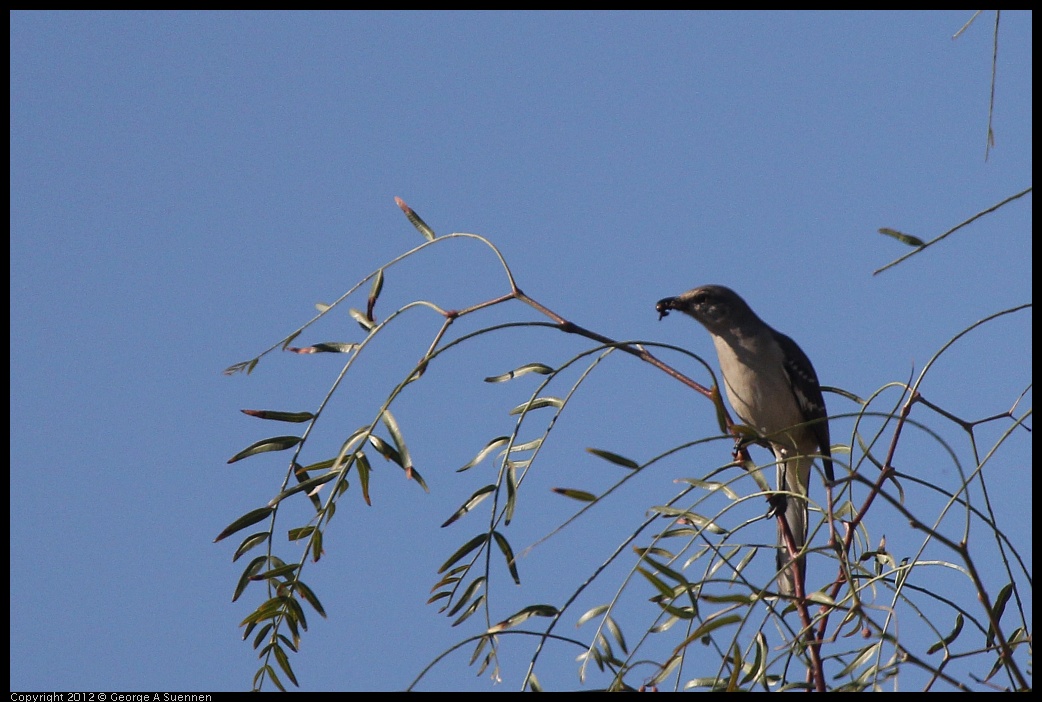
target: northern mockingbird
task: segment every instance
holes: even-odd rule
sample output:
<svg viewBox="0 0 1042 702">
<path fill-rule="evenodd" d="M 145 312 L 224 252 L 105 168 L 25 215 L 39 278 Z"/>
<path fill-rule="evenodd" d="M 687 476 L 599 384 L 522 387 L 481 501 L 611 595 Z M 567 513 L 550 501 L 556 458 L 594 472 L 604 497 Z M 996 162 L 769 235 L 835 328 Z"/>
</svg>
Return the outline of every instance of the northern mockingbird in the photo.
<svg viewBox="0 0 1042 702">
<path fill-rule="evenodd" d="M 656 308 L 662 317 L 675 310 L 688 314 L 703 325 L 711 334 L 718 356 L 727 398 L 740 420 L 755 430 L 768 443 L 778 462 L 777 477 L 779 491 L 806 497 L 813 455 L 820 455 L 827 480 L 834 481 L 827 414 L 819 382 L 810 360 L 794 341 L 763 322 L 740 296 L 727 287 L 706 285 L 658 302 Z M 807 538 L 807 500 L 789 495 L 778 495 L 773 502 L 776 514 L 783 514 L 798 550 L 802 550 Z M 777 563 L 779 592 L 789 596 L 795 595 L 794 577 L 782 527 L 779 522 Z M 805 577 L 805 558 L 800 558 L 800 573 Z"/>
</svg>

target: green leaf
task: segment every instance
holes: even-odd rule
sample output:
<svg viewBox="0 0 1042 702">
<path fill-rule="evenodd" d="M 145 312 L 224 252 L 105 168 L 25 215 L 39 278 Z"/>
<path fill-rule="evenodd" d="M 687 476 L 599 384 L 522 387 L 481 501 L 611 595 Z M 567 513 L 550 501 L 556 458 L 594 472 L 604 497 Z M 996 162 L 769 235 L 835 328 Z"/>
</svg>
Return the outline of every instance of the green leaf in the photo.
<svg viewBox="0 0 1042 702">
<path fill-rule="evenodd" d="M 299 683 L 298 683 L 290 665 L 288 658 L 281 646 L 273 646 L 273 653 L 276 660 L 280 667 L 294 685 L 299 687 Z"/>
<path fill-rule="evenodd" d="M 585 502 L 592 502 L 597 499 L 595 495 L 589 492 L 570 488 L 556 488 L 556 487 L 551 490 L 558 494 L 577 500 Z"/>
<path fill-rule="evenodd" d="M 956 617 L 955 623 L 952 631 L 940 641 L 935 643 L 927 649 L 927 653 L 934 653 L 945 648 L 954 642 L 962 631 L 964 624 L 964 619 L 962 614 L 958 613 Z"/>
<path fill-rule="evenodd" d="M 885 227 L 878 229 L 879 233 L 893 238 L 907 245 L 917 247 L 921 247 L 925 245 L 925 242 L 921 239 L 912 235 L 906 234 L 890 228 Z"/>
<path fill-rule="evenodd" d="M 493 531 L 493 536 L 501 552 L 505 558 L 510 573 L 516 584 L 520 585 L 519 575 L 516 566 L 516 562 L 513 551 L 505 537 L 499 531 Z"/>
<path fill-rule="evenodd" d="M 368 333 L 377 325 L 362 312 L 354 308 L 350 308 L 348 312 L 351 317 L 357 322 L 362 329 Z"/>
<path fill-rule="evenodd" d="M 270 623 L 264 625 L 259 631 L 253 642 L 253 648 L 258 649 L 264 641 L 265 638 L 272 629 L 274 624 Z"/>
<path fill-rule="evenodd" d="M 288 540 L 295 541 L 307 538 L 313 533 L 316 527 L 312 525 L 309 525 L 304 527 L 289 529 L 287 536 Z"/>
<path fill-rule="evenodd" d="M 278 436 L 258 441 L 237 454 L 227 461 L 228 465 L 249 456 L 271 451 L 281 451 L 294 447 L 302 441 L 301 437 L 293 436 Z"/>
<path fill-rule="evenodd" d="M 304 631 L 308 629 L 306 618 L 303 610 L 299 602 L 294 597 L 285 597 L 286 612 L 287 620 L 297 622 Z"/>
<path fill-rule="evenodd" d="M 299 580 L 298 580 L 295 587 L 302 599 L 309 603 L 316 612 L 320 614 L 323 618 L 327 617 L 326 613 L 321 603 L 315 594 L 306 584 Z"/>
<path fill-rule="evenodd" d="M 232 601 L 235 602 L 241 595 L 252 580 L 252 576 L 259 571 L 267 561 L 267 557 L 262 555 L 256 557 L 247 565 L 239 579 L 233 595 Z"/>
<path fill-rule="evenodd" d="M 727 530 L 717 525 L 708 518 L 686 510 L 665 506 L 653 506 L 650 511 L 656 512 L 668 517 L 676 518 L 684 522 L 695 526 L 715 534 L 727 534 Z"/>
<path fill-rule="evenodd" d="M 387 460 L 391 461 L 404 468 L 403 462 L 397 450 L 396 450 L 380 437 L 372 433 L 369 437 L 369 441 L 378 452 Z"/>
<path fill-rule="evenodd" d="M 388 408 L 382 413 L 381 418 L 387 428 L 396 447 L 401 461 L 400 465 L 406 470 L 407 477 L 412 478 L 412 461 L 407 448 L 400 428 L 396 420 Z"/>
<path fill-rule="evenodd" d="M 1013 591 L 1013 587 L 1011 583 L 1007 583 L 1000 591 L 996 598 L 992 609 L 994 613 L 994 621 L 1000 621 L 1003 615 L 1005 607 L 1008 602 Z M 989 625 L 986 641 L 989 647 L 994 645 L 995 635 L 994 627 Z"/>
<path fill-rule="evenodd" d="M 429 242 L 435 239 L 435 232 L 399 197 L 395 197 L 395 201 L 410 222 Z"/>
<path fill-rule="evenodd" d="M 637 571 L 646 578 L 659 593 L 660 597 L 665 599 L 665 601 L 670 601 L 676 598 L 672 588 L 661 579 L 643 567 L 637 567 Z"/>
<path fill-rule="evenodd" d="M 340 476 L 341 472 L 331 472 L 302 481 L 277 495 L 269 504 L 273 506 L 296 493 L 305 492 L 310 495 L 313 490 L 323 485 Z"/>
<path fill-rule="evenodd" d="M 282 642 L 285 646 L 295 653 L 298 653 L 298 648 L 289 638 L 282 634 L 277 634 L 277 639 Z"/>
<path fill-rule="evenodd" d="M 470 511 L 478 504 L 495 491 L 496 487 L 493 483 L 479 489 L 458 509 L 441 525 L 442 528 L 446 527 L 453 523 Z"/>
<path fill-rule="evenodd" d="M 296 413 L 265 410 L 254 410 L 244 409 L 240 411 L 247 415 L 263 419 L 296 423 L 301 423 L 311 420 L 315 415 L 309 412 L 296 412 Z"/>
<path fill-rule="evenodd" d="M 263 507 L 252 511 L 242 516 L 233 522 L 220 533 L 214 540 L 215 543 L 236 532 L 262 521 L 270 515 L 273 510 L 271 507 Z"/>
<path fill-rule="evenodd" d="M 619 645 L 621 649 L 624 653 L 628 653 L 628 649 L 622 632 L 612 617 L 609 616 L 605 618 L 605 624 L 608 630 Z"/>
<path fill-rule="evenodd" d="M 501 436 L 493 439 L 469 462 L 455 472 L 462 472 L 482 462 L 489 455 L 498 448 L 510 442 L 509 436 Z"/>
<path fill-rule="evenodd" d="M 687 585 L 690 583 L 683 574 L 668 566 L 650 557 L 647 551 L 642 556 L 642 560 L 652 566 L 656 571 L 669 578 L 683 585 Z"/>
<path fill-rule="evenodd" d="M 688 484 L 711 492 L 715 491 L 719 491 L 726 495 L 730 500 L 739 500 L 738 495 L 729 487 L 725 484 L 713 481 L 708 481 L 690 478 L 678 478 L 674 482 Z"/>
<path fill-rule="evenodd" d="M 323 532 L 319 530 L 314 533 L 312 540 L 312 557 L 314 562 L 318 562 L 320 559 L 323 552 Z M 335 503 L 330 505 L 329 517 L 332 513 L 333 507 Z"/>
<path fill-rule="evenodd" d="M 599 605 L 592 608 L 579 617 L 576 623 L 576 628 L 580 627 L 587 622 L 594 618 L 599 616 L 608 610 L 609 606 L 605 604 Z"/>
<path fill-rule="evenodd" d="M 266 601 L 259 606 L 240 623 L 241 626 L 254 622 L 258 622 L 276 618 L 284 612 L 284 598 L 276 596 Z"/>
<path fill-rule="evenodd" d="M 429 494 L 430 492 L 429 488 L 426 483 L 421 474 L 417 471 L 415 467 L 411 467 L 411 474 L 409 477 L 421 487 L 425 492 Z"/>
<path fill-rule="evenodd" d="M 270 569 L 267 571 L 252 576 L 251 580 L 256 581 L 269 580 L 273 580 L 292 573 L 299 569 L 300 564 L 287 564 Z"/>
<path fill-rule="evenodd" d="M 234 364 L 223 371 L 223 374 L 228 376 L 236 374 L 245 370 L 245 372 L 249 375 L 259 362 L 260 358 L 258 357 L 249 361 L 245 361 Z"/>
<path fill-rule="evenodd" d="M 517 503 L 516 496 L 517 492 L 516 471 L 516 467 L 508 462 L 505 473 L 504 479 L 506 490 L 506 502 L 504 510 L 504 525 L 508 527 L 513 518 Z"/>
<path fill-rule="evenodd" d="M 371 466 L 365 454 L 360 451 L 356 453 L 356 466 L 363 498 L 367 505 L 371 506 L 369 490 L 369 486 L 371 471 Z"/>
<path fill-rule="evenodd" d="M 712 615 L 698 627 L 689 635 L 675 648 L 674 652 L 678 653 L 689 644 L 702 638 L 722 627 L 741 622 L 743 618 L 737 614 L 714 616 Z"/>
<path fill-rule="evenodd" d="M 485 595 L 483 594 L 477 597 L 471 604 L 451 625 L 454 627 L 462 623 L 476 612 L 485 599 Z"/>
<path fill-rule="evenodd" d="M 262 532 L 258 532 L 246 537 L 237 549 L 233 557 L 233 562 L 237 561 L 244 554 L 256 546 L 265 542 L 270 536 L 270 532 L 266 531 Z"/>
<path fill-rule="evenodd" d="M 608 451 L 594 448 L 587 448 L 586 451 L 605 460 L 632 470 L 638 469 L 640 465 L 631 459 L 622 456 Z"/>
<path fill-rule="evenodd" d="M 558 609 L 549 604 L 527 606 L 518 612 L 490 628 L 486 633 L 493 634 L 511 628 L 534 616 L 547 617 L 552 617 L 557 615 Z"/>
<path fill-rule="evenodd" d="M 466 589 L 462 594 L 454 607 L 449 611 L 447 616 L 455 616 L 460 609 L 470 601 L 477 591 L 483 584 L 486 579 L 482 576 L 475 579 Z"/>
<path fill-rule="evenodd" d="M 550 406 L 559 408 L 564 406 L 564 401 L 558 398 L 552 397 L 540 397 L 531 400 L 512 409 L 508 414 L 515 415 L 532 410 Z"/>
<path fill-rule="evenodd" d="M 265 665 L 264 670 L 267 676 L 276 686 L 281 692 L 286 692 L 286 689 L 279 679 L 274 670 L 270 665 Z"/>
<path fill-rule="evenodd" d="M 488 537 L 488 533 L 483 533 L 476 536 L 462 546 L 439 568 L 438 573 L 443 573 L 447 570 L 454 564 L 475 549 L 487 543 Z"/>
<path fill-rule="evenodd" d="M 303 329 L 300 329 L 293 333 L 282 341 L 282 349 L 286 350 L 293 341 L 302 333 Z"/>
<path fill-rule="evenodd" d="M 516 369 L 497 376 L 493 376 L 484 378 L 484 382 L 493 383 L 504 382 L 531 373 L 536 373 L 542 375 L 548 375 L 553 373 L 554 369 L 542 363 L 528 363 Z"/>
<path fill-rule="evenodd" d="M 349 353 L 362 346 L 358 343 L 336 342 L 320 342 L 306 348 L 309 353 Z"/>
<path fill-rule="evenodd" d="M 367 304 L 367 311 L 366 315 L 369 320 L 375 320 L 374 313 L 375 304 L 382 290 L 384 279 L 384 271 L 382 267 L 377 272 L 376 276 L 373 281 L 370 291 Z"/>
</svg>

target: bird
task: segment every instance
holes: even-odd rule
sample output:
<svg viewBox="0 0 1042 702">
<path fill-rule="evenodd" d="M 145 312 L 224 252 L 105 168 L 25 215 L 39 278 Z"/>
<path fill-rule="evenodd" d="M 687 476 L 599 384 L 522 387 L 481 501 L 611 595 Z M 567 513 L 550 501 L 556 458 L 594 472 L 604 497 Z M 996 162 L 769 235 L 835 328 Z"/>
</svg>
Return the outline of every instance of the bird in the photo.
<svg viewBox="0 0 1042 702">
<path fill-rule="evenodd" d="M 727 398 L 741 422 L 755 430 L 771 449 L 777 461 L 777 488 L 781 493 L 771 499 L 773 515 L 782 515 L 800 552 L 806 543 L 808 524 L 808 487 L 813 457 L 820 456 L 828 484 L 834 481 L 827 410 L 818 378 L 811 361 L 795 341 L 766 324 L 735 291 L 720 285 L 703 285 L 676 296 L 662 299 L 656 305 L 660 320 L 674 310 L 687 314 L 703 325 L 711 336 L 717 353 Z M 796 594 L 796 582 L 782 526 L 779 521 L 777 562 L 779 594 L 791 597 Z M 799 557 L 800 591 L 805 593 L 805 557 Z"/>
</svg>

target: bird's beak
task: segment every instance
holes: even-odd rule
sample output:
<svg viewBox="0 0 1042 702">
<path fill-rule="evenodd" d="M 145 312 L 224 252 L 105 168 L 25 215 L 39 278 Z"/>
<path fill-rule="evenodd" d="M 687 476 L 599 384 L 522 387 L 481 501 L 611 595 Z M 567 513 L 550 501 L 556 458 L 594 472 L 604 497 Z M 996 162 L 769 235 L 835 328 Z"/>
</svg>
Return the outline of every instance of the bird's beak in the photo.
<svg viewBox="0 0 1042 702">
<path fill-rule="evenodd" d="M 655 308 L 659 315 L 659 320 L 668 315 L 670 310 L 678 309 L 679 298 L 675 297 L 671 297 L 665 298 L 657 302 Z"/>
</svg>

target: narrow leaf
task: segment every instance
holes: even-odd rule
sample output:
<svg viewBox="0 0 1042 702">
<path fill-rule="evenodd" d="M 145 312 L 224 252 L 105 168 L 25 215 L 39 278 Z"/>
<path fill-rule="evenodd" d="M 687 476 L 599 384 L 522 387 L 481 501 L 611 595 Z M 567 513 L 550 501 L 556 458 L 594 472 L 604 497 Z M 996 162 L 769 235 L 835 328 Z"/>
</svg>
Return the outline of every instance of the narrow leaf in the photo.
<svg viewBox="0 0 1042 702">
<path fill-rule="evenodd" d="M 409 477 L 421 487 L 425 492 L 429 494 L 430 492 L 429 488 L 426 483 L 421 474 L 417 471 L 415 467 L 411 467 L 411 474 Z"/>
<path fill-rule="evenodd" d="M 656 506 L 651 508 L 651 511 L 660 513 L 664 516 L 676 518 L 682 522 L 693 525 L 715 534 L 726 534 L 727 530 L 717 525 L 708 518 L 689 511 L 665 506 Z"/>
<path fill-rule="evenodd" d="M 592 502 L 597 499 L 595 495 L 589 492 L 575 489 L 565 488 L 552 488 L 552 491 L 558 494 L 577 500 L 585 502 Z"/>
<path fill-rule="evenodd" d="M 244 409 L 240 411 L 247 415 L 263 419 L 296 423 L 300 423 L 308 421 L 316 415 L 309 412 L 298 412 L 294 413 L 265 410 L 256 410 Z"/>
<path fill-rule="evenodd" d="M 362 312 L 354 308 L 349 308 L 349 314 L 359 325 L 362 329 L 368 333 L 377 325 Z"/>
<path fill-rule="evenodd" d="M 256 546 L 265 542 L 270 536 L 270 532 L 264 531 L 247 536 L 236 550 L 233 558 L 233 562 L 250 550 Z"/>
<path fill-rule="evenodd" d="M 912 235 L 906 234 L 890 228 L 885 227 L 878 229 L 879 233 L 893 238 L 907 245 L 917 247 L 921 247 L 925 245 L 925 242 L 921 239 Z"/>
<path fill-rule="evenodd" d="M 485 599 L 485 595 L 483 594 L 477 597 L 471 604 L 451 625 L 454 627 L 462 623 L 476 612 Z"/>
<path fill-rule="evenodd" d="M 286 351 L 299 354 L 332 353 L 350 353 L 361 346 L 357 343 L 335 342 L 322 342 L 306 347 L 289 347 L 285 349 Z"/>
<path fill-rule="evenodd" d="M 552 397 L 535 398 L 530 401 L 513 408 L 508 414 L 515 415 L 532 410 L 550 406 L 559 408 L 564 406 L 564 401 L 558 398 Z"/>
<path fill-rule="evenodd" d="M 290 496 L 302 492 L 312 494 L 315 489 L 340 476 L 340 472 L 330 472 L 319 476 L 302 481 L 284 491 L 275 497 L 269 504 L 273 506 Z"/>
<path fill-rule="evenodd" d="M 509 437 L 505 436 L 501 436 L 493 439 L 469 462 L 455 472 L 462 472 L 482 462 L 489 455 L 498 448 L 509 442 Z"/>
<path fill-rule="evenodd" d="M 586 448 L 588 452 L 614 464 L 633 470 L 639 469 L 640 465 L 631 459 L 622 456 L 608 451 L 594 448 Z"/>
<path fill-rule="evenodd" d="M 1011 583 L 1007 583 L 1000 591 L 995 600 L 993 607 L 994 617 L 994 621 L 1000 621 L 1003 615 L 1005 607 L 1008 602 L 1013 591 L 1013 587 Z M 989 625 L 986 641 L 989 647 L 994 644 L 995 636 L 995 632 L 994 627 Z"/>
<path fill-rule="evenodd" d="M 266 637 L 273 627 L 273 623 L 269 623 L 263 626 L 259 631 L 253 642 L 253 648 L 256 649 L 260 647 Z"/>
<path fill-rule="evenodd" d="M 267 676 L 273 683 L 282 692 L 286 692 L 286 689 L 276 674 L 275 671 L 270 664 L 264 666 L 264 670 Z"/>
<path fill-rule="evenodd" d="M 223 374 L 228 376 L 236 374 L 245 370 L 245 372 L 249 375 L 259 362 L 259 357 L 249 361 L 245 361 L 234 364 L 223 371 Z"/>
<path fill-rule="evenodd" d="M 288 540 L 295 541 L 307 538 L 313 533 L 316 527 L 312 525 L 309 525 L 304 527 L 289 529 L 287 536 Z"/>
<path fill-rule="evenodd" d="M 369 492 L 369 485 L 371 470 L 370 464 L 365 454 L 360 451 L 356 455 L 356 466 L 363 498 L 367 505 L 371 506 L 371 502 Z"/>
<path fill-rule="evenodd" d="M 269 580 L 273 580 L 292 573 L 296 571 L 300 566 L 300 564 L 286 564 L 252 576 L 251 579 L 254 581 Z"/>
<path fill-rule="evenodd" d="M 935 643 L 928 648 L 927 652 L 931 654 L 943 649 L 953 643 L 962 631 L 964 624 L 964 619 L 962 614 L 958 612 L 952 631 L 940 641 Z"/>
<path fill-rule="evenodd" d="M 524 608 L 518 612 L 490 628 L 487 633 L 492 634 L 508 629 L 534 616 L 547 617 L 554 617 L 558 612 L 557 608 L 550 605 L 532 605 Z"/>
<path fill-rule="evenodd" d="M 599 616 L 608 610 L 608 605 L 597 605 L 580 616 L 576 623 L 576 628 L 580 627 L 588 621 Z"/>
<path fill-rule="evenodd" d="M 453 523 L 470 511 L 478 504 L 495 491 L 496 487 L 493 483 L 479 489 L 455 512 L 441 525 L 442 528 L 446 527 Z"/>
<path fill-rule="evenodd" d="M 397 449 L 401 460 L 401 465 L 406 471 L 407 477 L 412 478 L 412 462 L 400 428 L 395 418 L 388 409 L 383 412 L 381 419 L 389 431 Z"/>
<path fill-rule="evenodd" d="M 368 439 L 373 446 L 386 460 L 391 461 L 404 468 L 401 458 L 397 450 L 377 435 L 371 434 Z"/>
<path fill-rule="evenodd" d="M 433 230 L 399 197 L 395 197 L 396 203 L 416 229 L 428 240 L 434 240 L 435 234 Z"/>
<path fill-rule="evenodd" d="M 310 588 L 304 583 L 298 580 L 296 583 L 296 590 L 304 600 L 310 604 L 316 612 L 324 618 L 328 617 L 320 601 Z"/>
<path fill-rule="evenodd" d="M 215 543 L 240 530 L 262 521 L 270 515 L 272 511 L 272 507 L 264 507 L 252 511 L 244 515 L 233 522 L 220 533 L 214 540 Z"/>
<path fill-rule="evenodd" d="M 375 321 L 374 312 L 375 304 L 382 290 L 384 279 L 384 273 L 383 268 L 379 269 L 371 287 L 368 299 L 366 316 L 371 321 Z"/>
<path fill-rule="evenodd" d="M 678 653 L 689 644 L 702 638 L 722 627 L 741 622 L 742 618 L 739 614 L 733 614 L 715 617 L 711 617 L 705 621 L 698 627 L 682 642 L 673 650 Z"/>
<path fill-rule="evenodd" d="M 499 531 L 493 531 L 493 536 L 501 552 L 505 558 L 510 573 L 516 584 L 520 585 L 519 575 L 516 567 L 516 563 L 513 551 L 505 537 Z"/>
<path fill-rule="evenodd" d="M 294 685 L 299 687 L 299 683 L 298 683 L 290 665 L 288 658 L 281 646 L 275 646 L 273 649 L 274 656 L 280 667 Z"/>
<path fill-rule="evenodd" d="M 518 368 L 497 376 L 493 376 L 484 378 L 484 382 L 493 383 L 504 382 L 531 373 L 536 373 L 542 375 L 548 375 L 554 372 L 554 369 L 542 363 L 529 363 Z"/>
<path fill-rule="evenodd" d="M 234 603 L 238 599 L 252 580 L 252 576 L 266 563 L 267 559 L 265 556 L 258 556 L 251 561 L 246 567 L 241 575 L 234 592 L 232 600 Z"/>
<path fill-rule="evenodd" d="M 244 458 L 261 453 L 272 451 L 279 451 L 288 449 L 300 443 L 302 437 L 290 436 L 278 436 L 258 441 L 237 454 L 227 461 L 228 465 Z"/>
<path fill-rule="evenodd" d="M 307 631 L 308 627 L 304 612 L 299 602 L 294 597 L 285 597 L 286 613 L 288 620 L 297 622 L 303 630 Z"/>
<path fill-rule="evenodd" d="M 319 530 L 314 533 L 312 540 L 312 554 L 313 562 L 318 562 L 323 554 L 323 532 Z M 330 510 L 328 513 L 328 517 L 332 516 L 335 503 L 330 504 Z"/>
<path fill-rule="evenodd" d="M 449 611 L 447 616 L 455 616 L 462 607 L 468 603 L 485 581 L 485 578 L 482 576 L 477 578 L 466 588 L 453 608 Z"/>
<path fill-rule="evenodd" d="M 517 502 L 516 496 L 517 492 L 516 466 L 508 462 L 505 475 L 506 496 L 507 496 L 504 512 L 504 525 L 508 527 L 513 518 Z"/>
<path fill-rule="evenodd" d="M 283 340 L 282 345 L 284 351 L 289 345 L 291 343 L 301 334 L 303 330 L 302 329 L 295 332 L 285 339 Z"/>
<path fill-rule="evenodd" d="M 454 564 L 473 550 L 485 544 L 488 539 L 488 534 L 483 533 L 476 536 L 462 546 L 439 568 L 438 573 L 443 573 Z"/>
</svg>

